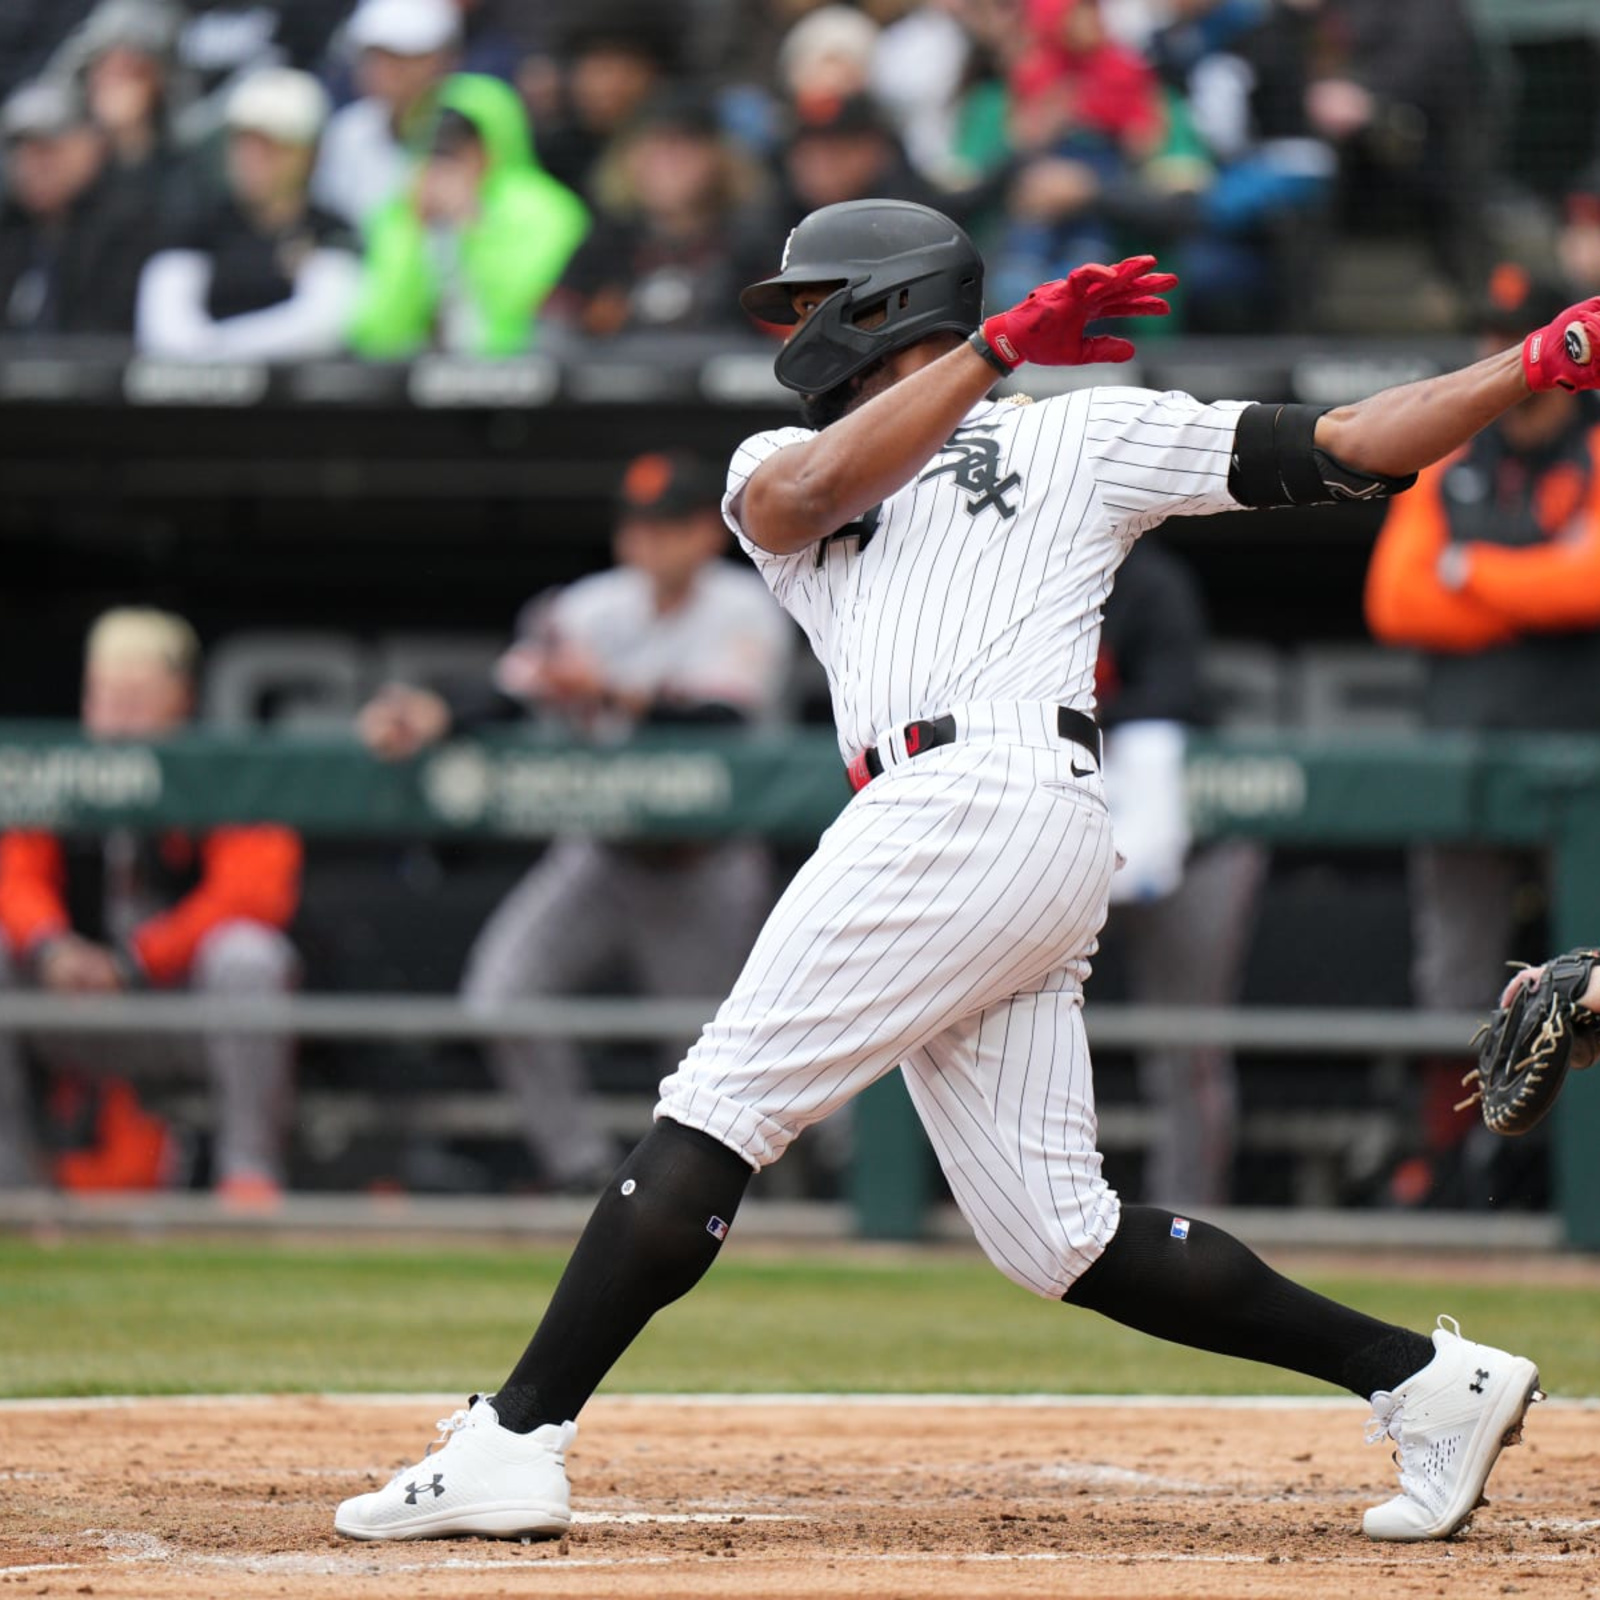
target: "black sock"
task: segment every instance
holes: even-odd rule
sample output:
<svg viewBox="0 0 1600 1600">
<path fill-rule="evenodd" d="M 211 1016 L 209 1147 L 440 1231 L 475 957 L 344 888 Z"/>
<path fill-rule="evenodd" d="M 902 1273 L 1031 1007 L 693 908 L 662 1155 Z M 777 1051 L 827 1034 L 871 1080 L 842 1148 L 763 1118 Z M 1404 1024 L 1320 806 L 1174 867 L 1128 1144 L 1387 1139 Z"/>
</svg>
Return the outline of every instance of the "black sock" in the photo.
<svg viewBox="0 0 1600 1600">
<path fill-rule="evenodd" d="M 528 1348 L 493 1400 L 501 1425 L 524 1434 L 543 1424 L 573 1420 L 600 1382 L 656 1311 L 688 1292 L 712 1264 L 753 1172 L 747 1161 L 712 1137 L 665 1119 L 658 1122 L 609 1182 L 584 1231 Z"/>
<path fill-rule="evenodd" d="M 1378 1389 L 1391 1390 L 1432 1360 L 1434 1349 L 1428 1337 L 1374 1319 L 1306 1289 L 1277 1274 L 1237 1239 L 1204 1222 L 1188 1220 L 1186 1237 L 1176 1236 L 1172 1212 L 1149 1206 L 1124 1206 L 1118 1231 L 1100 1258 L 1076 1281 L 1063 1299 L 1143 1332 L 1187 1346 L 1258 1361 L 1317 1377 L 1366 1397 Z"/>
</svg>

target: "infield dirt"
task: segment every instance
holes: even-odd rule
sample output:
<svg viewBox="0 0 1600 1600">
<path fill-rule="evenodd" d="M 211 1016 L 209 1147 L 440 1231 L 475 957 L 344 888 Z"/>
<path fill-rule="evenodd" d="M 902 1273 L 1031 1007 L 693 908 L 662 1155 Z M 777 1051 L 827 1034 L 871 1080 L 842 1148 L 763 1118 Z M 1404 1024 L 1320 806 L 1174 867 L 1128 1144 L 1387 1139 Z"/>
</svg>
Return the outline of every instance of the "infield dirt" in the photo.
<svg viewBox="0 0 1600 1600">
<path fill-rule="evenodd" d="M 1531 1412 L 1524 1445 L 1506 1453 L 1489 1485 L 1491 1504 L 1457 1540 L 1421 1546 L 1375 1546 L 1359 1533 L 1360 1510 L 1392 1490 L 1385 1451 L 1363 1446 L 1361 1405 L 1315 1406 L 713 1402 L 601 1399 L 591 1405 L 570 1464 L 579 1519 L 565 1542 L 523 1545 L 473 1541 L 378 1546 L 346 1543 L 331 1532 L 332 1506 L 420 1456 L 440 1408 L 435 1402 L 298 1398 L 32 1404 L 0 1411 L 0 1595 L 341 1600 L 518 1595 L 601 1597 L 683 1596 L 976 1597 L 1044 1594 L 1119 1597 L 1381 1596 L 1600 1595 L 1600 1410 L 1544 1405 Z"/>
</svg>

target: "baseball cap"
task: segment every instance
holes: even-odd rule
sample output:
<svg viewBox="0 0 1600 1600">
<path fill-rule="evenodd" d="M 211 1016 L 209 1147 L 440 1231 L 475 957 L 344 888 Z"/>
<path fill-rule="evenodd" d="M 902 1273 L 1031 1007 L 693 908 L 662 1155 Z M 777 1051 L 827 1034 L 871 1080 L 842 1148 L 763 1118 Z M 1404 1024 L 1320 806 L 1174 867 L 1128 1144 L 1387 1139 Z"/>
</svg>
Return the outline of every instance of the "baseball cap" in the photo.
<svg viewBox="0 0 1600 1600">
<path fill-rule="evenodd" d="M 450 0 L 363 0 L 350 19 L 347 31 L 348 42 L 357 50 L 377 49 L 401 56 L 422 56 L 441 50 L 457 42 L 460 34 L 460 15 Z"/>
<path fill-rule="evenodd" d="M 329 99 L 321 84 L 309 74 L 290 68 L 267 68 L 247 77 L 233 93 L 227 105 L 226 124 L 230 130 L 254 132 L 286 145 L 311 145 L 317 141 L 330 113 Z"/>
<path fill-rule="evenodd" d="M 1518 263 L 1504 262 L 1494 268 L 1473 320 L 1475 329 L 1480 333 L 1515 335 L 1524 334 L 1551 321 L 1572 302 L 1573 295 L 1558 282 L 1536 275 Z"/>
<path fill-rule="evenodd" d="M 49 79 L 41 79 L 23 84 L 8 97 L 0 109 L 0 137 L 9 142 L 35 138 L 52 138 L 83 125 L 88 118 L 81 96 L 67 83 Z"/>
<path fill-rule="evenodd" d="M 669 519 L 720 507 L 724 487 L 721 475 L 699 458 L 682 451 L 649 452 L 633 459 L 625 470 L 618 494 L 618 512 L 632 517 Z"/>
</svg>

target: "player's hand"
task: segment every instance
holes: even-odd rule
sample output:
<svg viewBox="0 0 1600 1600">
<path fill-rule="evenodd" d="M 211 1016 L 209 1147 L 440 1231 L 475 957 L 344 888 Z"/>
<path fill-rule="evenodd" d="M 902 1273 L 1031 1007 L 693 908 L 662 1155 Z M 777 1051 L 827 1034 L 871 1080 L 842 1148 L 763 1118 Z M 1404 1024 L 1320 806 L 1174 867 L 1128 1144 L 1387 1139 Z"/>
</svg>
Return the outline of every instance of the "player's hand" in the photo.
<svg viewBox="0 0 1600 1600">
<path fill-rule="evenodd" d="M 1086 324 L 1099 318 L 1168 315 L 1171 307 L 1159 296 L 1177 285 L 1176 275 L 1151 271 L 1156 258 L 1139 255 L 1110 266 L 1093 264 L 1079 267 L 1066 278 L 1042 284 L 1013 309 L 987 318 L 982 327 L 983 336 L 1000 361 L 1012 369 L 1026 362 L 1055 366 L 1127 361 L 1134 353 L 1134 345 L 1124 338 L 1106 335 L 1086 337 Z"/>
<path fill-rule="evenodd" d="M 1529 390 L 1537 393 L 1559 387 L 1570 391 L 1600 389 L 1600 297 L 1594 297 L 1567 308 L 1547 325 L 1529 335 L 1523 345 L 1522 364 Z"/>
<path fill-rule="evenodd" d="M 540 698 L 547 703 L 570 708 L 581 708 L 595 705 L 607 700 L 611 686 L 604 668 L 596 656 L 580 646 L 562 642 L 549 649 L 544 656 L 541 675 Z"/>
<path fill-rule="evenodd" d="M 46 989 L 58 993 L 113 993 L 123 988 L 122 972 L 115 955 L 110 949 L 74 934 L 66 934 L 51 941 L 40 953 L 38 964 L 38 979 Z"/>
<path fill-rule="evenodd" d="M 368 749 L 382 760 L 399 760 L 408 758 L 448 735 L 452 720 L 450 709 L 444 698 L 433 691 L 395 684 L 385 687 L 357 716 L 357 733 Z"/>
</svg>

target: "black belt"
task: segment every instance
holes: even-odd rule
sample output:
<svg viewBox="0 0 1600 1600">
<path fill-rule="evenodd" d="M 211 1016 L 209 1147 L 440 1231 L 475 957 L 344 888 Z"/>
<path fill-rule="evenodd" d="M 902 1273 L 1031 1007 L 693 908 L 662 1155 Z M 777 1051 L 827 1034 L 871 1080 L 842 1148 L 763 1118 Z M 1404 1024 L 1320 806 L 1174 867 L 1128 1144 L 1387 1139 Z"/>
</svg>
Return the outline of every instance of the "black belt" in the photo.
<svg viewBox="0 0 1600 1600">
<path fill-rule="evenodd" d="M 904 726 L 903 735 L 907 756 L 915 756 L 929 749 L 954 743 L 959 738 L 955 717 L 947 714 L 935 718 L 914 721 Z M 1057 732 L 1061 738 L 1080 746 L 1100 764 L 1102 752 L 1101 731 L 1093 718 L 1071 707 L 1057 707 Z M 847 778 L 853 791 L 858 792 L 884 771 L 884 764 L 876 747 L 868 747 L 847 766 Z"/>
</svg>

